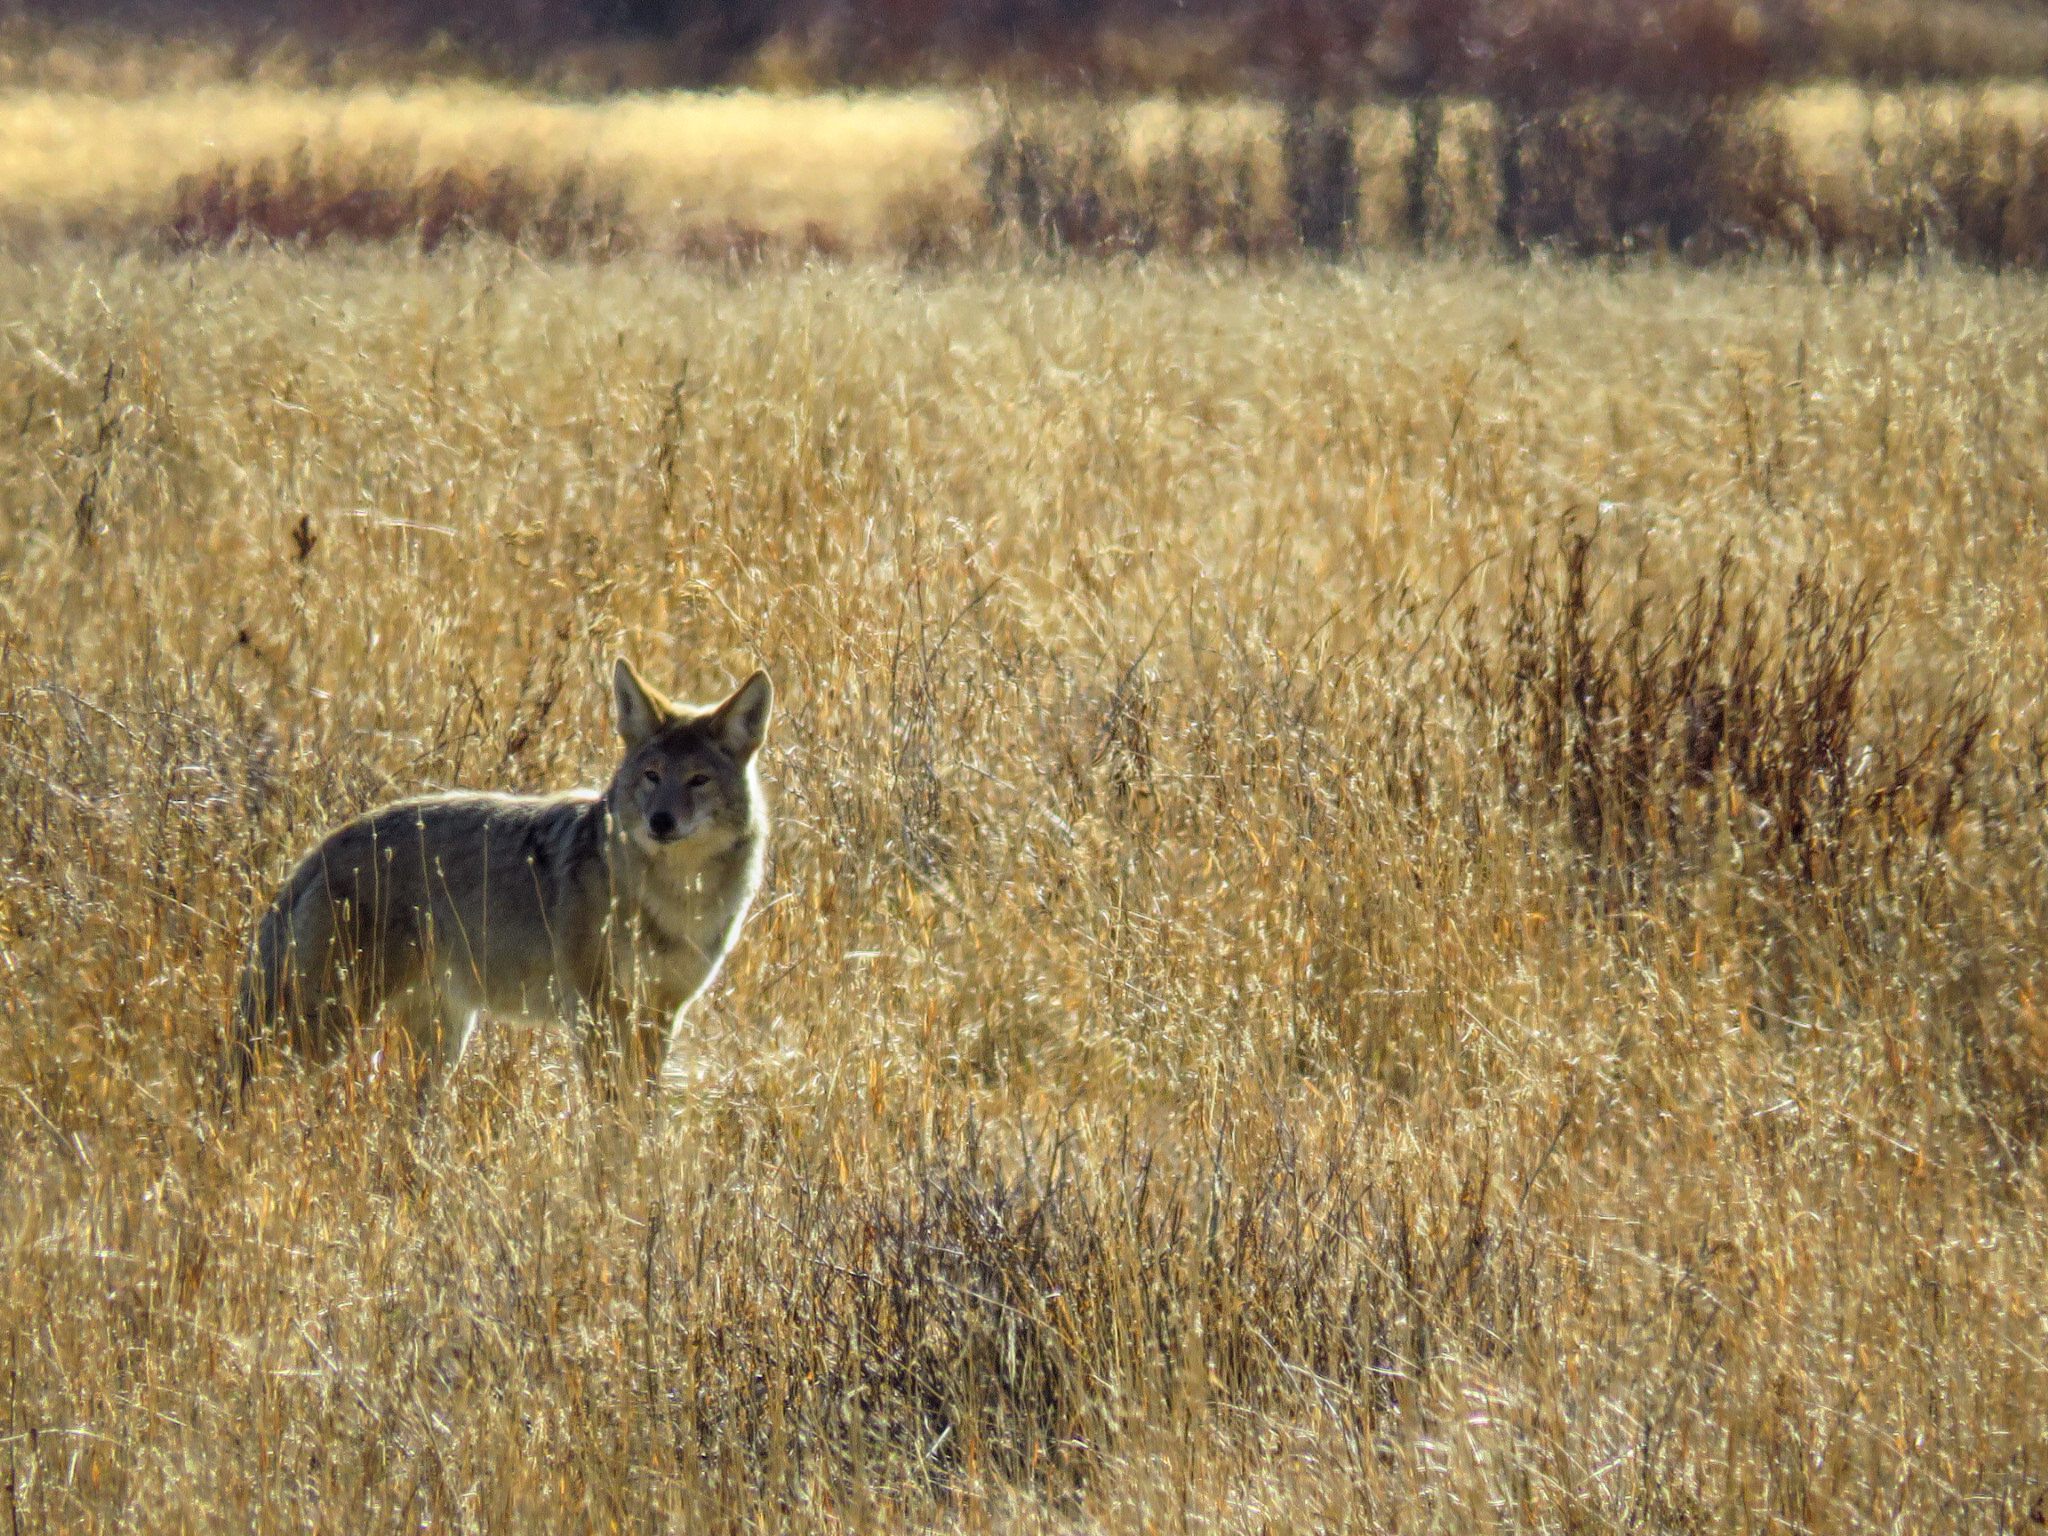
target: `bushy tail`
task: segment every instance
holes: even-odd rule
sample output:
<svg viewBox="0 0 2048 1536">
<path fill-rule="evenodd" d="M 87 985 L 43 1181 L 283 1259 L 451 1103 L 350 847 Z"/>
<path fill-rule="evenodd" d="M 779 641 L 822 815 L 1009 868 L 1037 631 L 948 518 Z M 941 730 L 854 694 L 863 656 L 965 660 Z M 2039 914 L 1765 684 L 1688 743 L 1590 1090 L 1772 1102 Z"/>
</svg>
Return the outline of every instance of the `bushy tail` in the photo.
<svg viewBox="0 0 2048 1536">
<path fill-rule="evenodd" d="M 217 1086 L 223 1110 L 231 1111 L 242 1102 L 267 1050 L 283 1035 L 289 1035 L 300 988 L 293 955 L 304 935 L 296 931 L 304 924 L 303 882 L 294 877 L 279 891 L 259 921 L 241 972 L 234 1014 L 229 1027 L 227 1046 Z"/>
<path fill-rule="evenodd" d="M 243 962 L 233 1012 L 228 1025 L 227 1042 L 216 1085 L 217 1106 L 225 1113 L 231 1113 L 241 1105 L 256 1071 L 258 1043 L 274 1033 L 279 999 L 278 958 L 282 950 L 283 904 L 282 894 L 263 913 Z"/>
</svg>

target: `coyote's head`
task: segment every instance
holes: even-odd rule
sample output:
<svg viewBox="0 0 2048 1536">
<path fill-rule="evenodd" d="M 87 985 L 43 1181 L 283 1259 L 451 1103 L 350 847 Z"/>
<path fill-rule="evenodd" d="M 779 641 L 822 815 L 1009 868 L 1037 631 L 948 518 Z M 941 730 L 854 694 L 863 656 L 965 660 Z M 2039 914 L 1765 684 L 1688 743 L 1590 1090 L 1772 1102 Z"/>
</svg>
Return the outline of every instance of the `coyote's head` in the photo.
<svg viewBox="0 0 2048 1536">
<path fill-rule="evenodd" d="M 694 847 L 708 854 L 723 851 L 755 826 L 758 792 L 750 766 L 765 734 L 774 694 L 766 672 L 756 671 L 723 702 L 706 710 L 673 703 L 651 689 L 630 662 L 622 657 L 615 664 L 613 679 L 618 725 L 625 751 L 607 797 L 619 831 L 650 856 Z"/>
</svg>

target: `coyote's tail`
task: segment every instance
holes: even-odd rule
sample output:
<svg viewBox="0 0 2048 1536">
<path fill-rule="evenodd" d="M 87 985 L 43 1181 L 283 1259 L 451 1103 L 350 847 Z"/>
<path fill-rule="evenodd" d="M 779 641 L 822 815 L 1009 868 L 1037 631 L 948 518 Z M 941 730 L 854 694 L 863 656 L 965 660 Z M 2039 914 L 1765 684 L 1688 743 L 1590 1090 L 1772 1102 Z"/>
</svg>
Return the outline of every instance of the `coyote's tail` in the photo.
<svg viewBox="0 0 2048 1536">
<path fill-rule="evenodd" d="M 258 1043 L 272 1035 L 278 1011 L 280 938 L 283 925 L 280 898 L 264 911 L 243 962 L 216 1085 L 217 1104 L 226 1113 L 240 1107 L 256 1071 Z"/>
<path fill-rule="evenodd" d="M 266 1052 L 278 1037 L 296 1002 L 297 981 L 293 961 L 303 895 L 302 882 L 294 877 L 276 894 L 259 921 L 240 974 L 235 1005 L 218 1082 L 218 1095 L 223 1109 L 232 1110 L 241 1104 Z"/>
</svg>

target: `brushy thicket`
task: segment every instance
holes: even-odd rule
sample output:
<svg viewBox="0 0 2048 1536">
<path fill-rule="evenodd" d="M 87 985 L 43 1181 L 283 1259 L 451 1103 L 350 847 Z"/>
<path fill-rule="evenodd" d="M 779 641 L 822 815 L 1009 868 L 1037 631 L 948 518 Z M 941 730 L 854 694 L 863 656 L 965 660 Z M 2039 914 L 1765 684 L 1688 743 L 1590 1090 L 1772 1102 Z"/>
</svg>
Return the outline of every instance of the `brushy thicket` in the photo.
<svg viewBox="0 0 2048 1536">
<path fill-rule="evenodd" d="M 2003 89 L 1660 104 L 1612 91 L 1531 107 L 1431 101 L 1337 112 L 1324 105 L 1269 112 L 1077 111 L 1067 103 L 1015 106 L 999 119 L 979 150 L 985 221 L 1001 239 L 1051 253 L 1341 253 L 1376 247 L 1602 256 L 1669 251 L 1697 261 L 1769 251 L 1857 263 L 1944 251 L 1989 267 L 2048 265 L 2048 125 L 2031 93 Z M 1823 157 L 1799 144 L 1801 134 L 1838 140 Z"/>
<path fill-rule="evenodd" d="M 163 243 L 173 251 L 199 250 L 249 242 L 286 243 L 315 249 L 337 239 L 359 242 L 413 241 L 429 254 L 446 241 L 486 237 L 527 248 L 543 258 L 615 256 L 637 243 L 621 191 L 590 188 L 582 171 L 572 169 L 545 185 L 508 167 L 480 175 L 450 169 L 421 176 L 393 157 L 319 162 L 301 145 L 278 166 L 262 160 L 245 172 L 233 166 L 180 182 L 162 228 Z"/>
<path fill-rule="evenodd" d="M 630 211 L 626 192 L 575 165 L 551 174 L 511 165 L 485 172 L 451 169 L 424 172 L 392 154 L 315 156 L 302 144 L 277 163 L 263 158 L 247 169 L 225 162 L 211 173 L 181 178 L 153 235 L 162 248 L 178 253 L 263 245 L 317 249 L 334 242 L 403 245 L 430 254 L 446 243 L 480 240 L 514 246 L 544 259 L 604 260 L 644 248 L 650 242 L 645 224 Z M 772 231 L 728 215 L 724 219 L 692 220 L 669 232 L 666 253 L 688 260 L 750 265 L 767 258 L 837 257 L 846 254 L 842 239 L 819 220 L 806 220 L 796 231 Z"/>
<path fill-rule="evenodd" d="M 2048 265 L 2048 119 L 2041 90 L 2000 88 L 1882 95 L 1821 91 L 1770 98 L 1741 108 L 1711 101 L 1655 107 L 1616 92 L 1512 110 L 1473 101 L 1280 108 L 1246 102 L 1187 105 L 1017 98 L 984 119 L 979 144 L 906 165 L 901 145 L 885 138 L 870 169 L 896 186 L 849 226 L 849 194 L 836 190 L 772 224 L 740 212 L 723 181 L 690 198 L 649 195 L 663 176 L 684 181 L 703 166 L 615 160 L 602 174 L 570 155 L 546 161 L 525 144 L 443 163 L 377 139 L 291 145 L 180 177 L 165 198 L 70 218 L 184 251 L 262 242 L 317 247 L 338 240 L 436 248 L 446 241 L 491 238 L 548 255 L 612 256 L 635 249 L 734 263 L 888 253 L 923 266 L 1018 252 L 1065 256 L 1338 257 L 1377 248 L 1591 257 L 1663 252 L 1698 261 L 1770 252 L 1857 266 L 1943 252 L 1992 268 Z M 421 107 L 421 120 L 461 124 L 463 106 Z"/>
<path fill-rule="evenodd" d="M 2023 1529 L 2048 1491 L 2044 1225 L 2048 575 L 2039 538 L 2045 312 L 2036 280 L 1948 269 L 1920 279 L 1412 264 L 1030 268 L 695 271 L 645 256 L 543 266 L 518 253 L 360 251 L 98 258 L 0 275 L 0 449 L 17 492 L 0 523 L 0 1370 L 10 1527 L 1073 1529 Z M 768 889 L 715 996 L 684 1022 L 659 1105 L 592 1106 L 554 1034 L 495 1028 L 425 1117 L 373 1042 L 335 1073 L 278 1075 L 231 1121 L 207 1107 L 235 966 L 258 901 L 318 830 L 377 799 L 438 785 L 555 787 L 609 771 L 603 665 L 621 647 L 700 698 L 759 661 L 782 700 L 766 761 L 779 826 Z"/>
</svg>

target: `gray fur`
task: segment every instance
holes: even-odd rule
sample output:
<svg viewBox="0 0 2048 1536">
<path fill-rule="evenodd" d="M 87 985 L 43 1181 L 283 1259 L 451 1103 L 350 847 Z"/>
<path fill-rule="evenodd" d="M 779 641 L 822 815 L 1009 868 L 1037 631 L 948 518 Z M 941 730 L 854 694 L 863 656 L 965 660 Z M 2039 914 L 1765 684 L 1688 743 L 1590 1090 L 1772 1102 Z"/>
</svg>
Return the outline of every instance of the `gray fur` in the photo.
<svg viewBox="0 0 2048 1536">
<path fill-rule="evenodd" d="M 230 1073 L 245 1085 L 268 1047 L 282 1042 L 312 1061 L 330 1058 L 382 1007 L 395 1010 L 432 1079 L 459 1061 L 477 1012 L 574 1023 L 592 1076 L 627 1069 L 651 1082 L 661 1069 L 675 1020 L 716 974 L 758 886 L 768 827 L 755 764 L 773 700 L 768 677 L 757 671 L 721 705 L 701 710 L 669 703 L 621 657 L 612 678 L 623 757 L 608 789 L 533 797 L 458 792 L 388 804 L 336 829 L 298 863 L 260 920 L 244 975 Z"/>
</svg>

